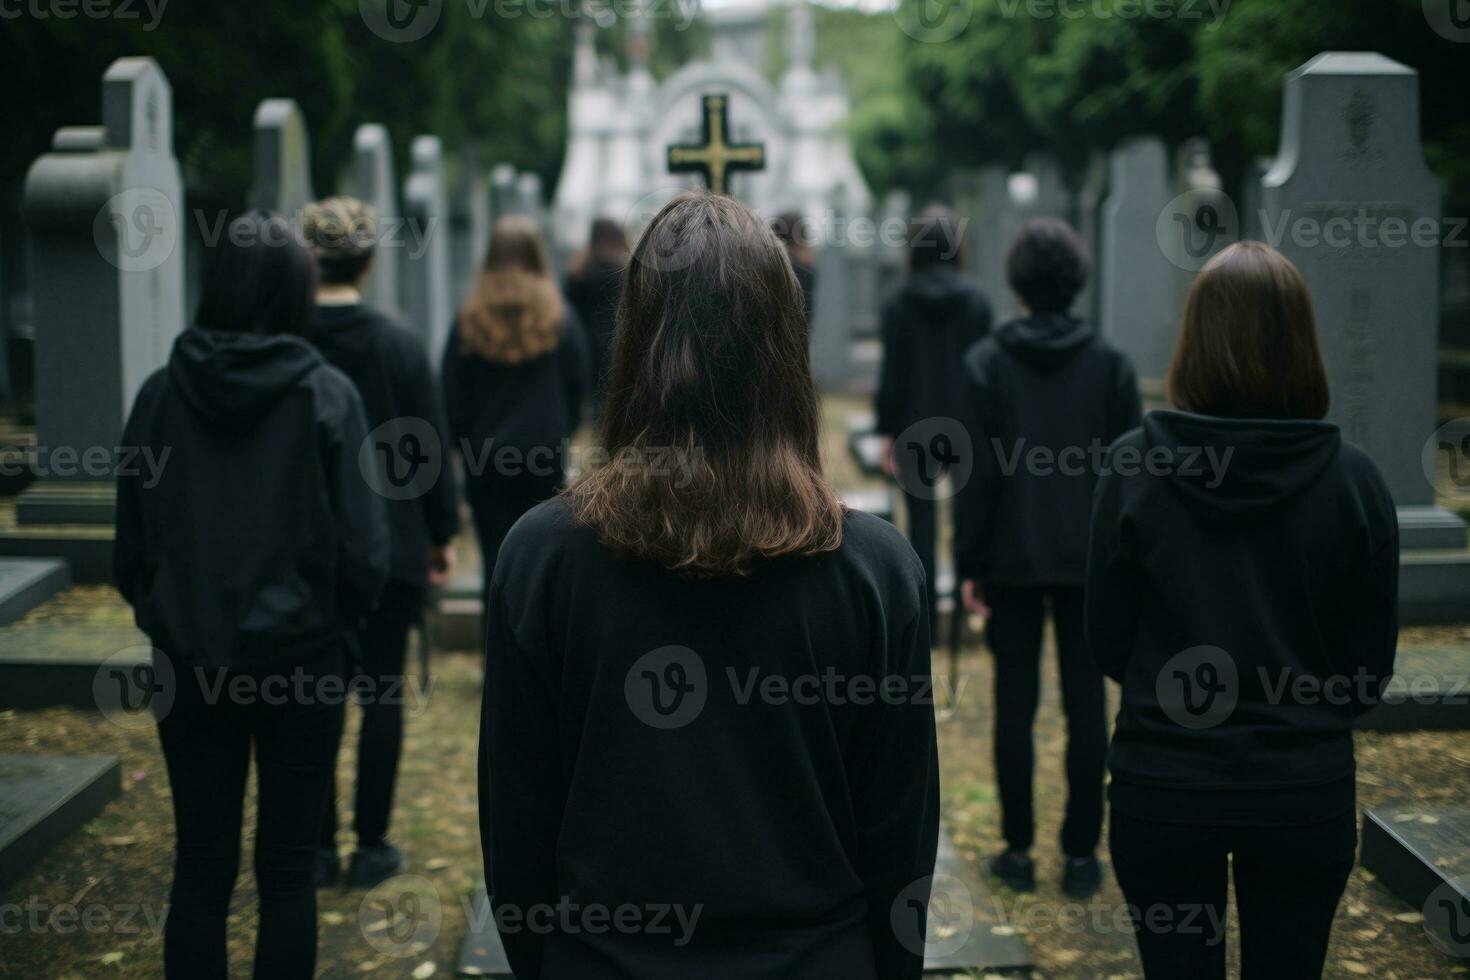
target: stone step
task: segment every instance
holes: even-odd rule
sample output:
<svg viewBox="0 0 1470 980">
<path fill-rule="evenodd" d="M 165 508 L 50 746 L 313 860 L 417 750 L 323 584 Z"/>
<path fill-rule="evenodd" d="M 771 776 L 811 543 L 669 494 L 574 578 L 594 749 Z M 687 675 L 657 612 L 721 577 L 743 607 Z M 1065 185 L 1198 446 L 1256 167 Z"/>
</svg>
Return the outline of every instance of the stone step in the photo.
<svg viewBox="0 0 1470 980">
<path fill-rule="evenodd" d="M 1445 953 L 1463 958 L 1470 957 L 1470 809 L 1459 807 L 1426 807 L 1410 802 L 1375 807 L 1364 812 L 1360 861 L 1384 887 L 1424 916 L 1424 926 L 1431 941 Z"/>
<path fill-rule="evenodd" d="M 1399 648 L 1395 663 L 1395 675 L 1388 685 L 1382 702 L 1357 720 L 1357 728 L 1375 731 L 1427 731 L 1470 730 L 1470 648 L 1445 645 Z"/>
<path fill-rule="evenodd" d="M 1004 922 L 1004 908 L 955 849 L 946 829 L 941 827 L 939 847 L 928 902 L 928 934 L 926 938 L 924 974 L 937 976 L 974 975 L 999 971 L 1009 975 L 1028 975 L 1034 965 L 1029 947 L 1011 923 Z M 513 978 L 482 885 L 477 890 L 459 960 L 459 976 Z"/>
<path fill-rule="evenodd" d="M 78 756 L 0 755 L 0 843 L 0 888 L 13 881 L 69 833 L 92 818 L 121 791 L 120 761 L 110 756 Z"/>
</svg>

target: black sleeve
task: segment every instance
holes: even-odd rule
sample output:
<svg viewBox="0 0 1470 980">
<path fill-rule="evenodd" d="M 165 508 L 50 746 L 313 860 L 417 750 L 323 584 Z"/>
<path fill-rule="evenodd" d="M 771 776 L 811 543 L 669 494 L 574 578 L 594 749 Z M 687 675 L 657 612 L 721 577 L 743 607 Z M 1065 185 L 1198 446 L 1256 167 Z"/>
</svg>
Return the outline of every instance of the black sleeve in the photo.
<svg viewBox="0 0 1470 980">
<path fill-rule="evenodd" d="M 908 392 L 910 371 L 909 360 L 911 352 L 903 334 L 903 323 L 895 302 L 884 304 L 880 317 L 880 336 L 882 349 L 879 379 L 874 403 L 875 415 L 875 432 L 895 438 L 905 426 L 905 404 Z"/>
<path fill-rule="evenodd" d="M 1138 627 L 1139 597 L 1144 586 L 1121 514 L 1121 479 L 1105 469 L 1094 491 L 1085 593 L 1085 618 L 1088 646 L 1105 675 L 1121 682 L 1127 662 L 1133 651 Z"/>
<path fill-rule="evenodd" d="M 512 632 L 500 588 L 493 584 L 487 608 L 486 653 L 478 768 L 480 833 L 487 888 L 497 922 L 522 923 L 533 908 L 556 906 L 555 847 L 565 803 L 565 793 L 561 784 L 557 730 L 557 696 L 547 659 L 540 652 L 521 647 Z M 512 971 L 518 980 L 536 980 L 540 977 L 544 934 L 524 926 L 500 932 Z"/>
<path fill-rule="evenodd" d="M 967 356 L 962 376 L 959 404 L 960 421 L 969 436 L 973 465 L 969 479 L 957 489 L 954 501 L 954 556 L 958 580 L 985 580 L 987 561 L 988 512 L 994 500 L 1001 475 L 994 448 L 990 442 L 992 426 L 988 417 L 984 384 L 972 366 L 972 358 Z"/>
<path fill-rule="evenodd" d="M 570 435 L 578 428 L 582 415 L 582 409 L 590 381 L 590 359 L 589 344 L 583 323 L 569 305 L 566 310 L 562 341 L 558 349 L 559 367 L 562 376 L 567 425 L 566 435 Z"/>
<path fill-rule="evenodd" d="M 908 696 L 876 698 L 870 720 L 860 726 L 861 741 L 853 778 L 858 781 L 855 793 L 859 838 L 855 866 L 863 881 L 877 974 L 885 980 L 918 980 L 923 970 L 924 917 L 929 896 L 925 890 L 934 871 L 939 827 L 939 772 L 933 698 L 921 695 L 931 689 L 930 632 L 922 592 L 913 599 L 918 606 L 906 628 L 892 639 L 887 675 L 905 680 Z M 913 932 L 895 930 L 895 907 L 904 902 L 908 914 L 900 921 L 917 926 Z"/>
<path fill-rule="evenodd" d="M 402 355 L 396 368 L 400 376 L 401 389 L 398 401 L 404 415 L 426 420 L 437 432 L 441 448 L 440 476 L 422 497 L 425 520 L 430 539 L 436 545 L 443 545 L 457 532 L 459 525 L 455 474 L 451 458 L 451 437 L 430 371 L 427 352 L 418 340 L 410 336 L 403 346 Z"/>
<path fill-rule="evenodd" d="M 318 386 L 323 462 L 329 500 L 334 517 L 338 549 L 339 600 L 345 621 L 356 624 L 372 610 L 387 579 L 389 563 L 389 539 L 385 500 L 370 485 L 359 467 L 359 455 L 368 431 L 361 398 L 351 382 L 330 368 L 331 375 Z"/>
<path fill-rule="evenodd" d="M 140 495 L 142 478 L 138 455 L 145 446 L 144 420 L 151 414 L 160 375 L 154 375 L 140 389 L 125 426 L 121 442 L 126 452 L 135 454 L 131 465 L 119 466 L 117 480 L 113 575 L 115 584 L 124 599 L 132 604 L 144 577 L 147 551 L 142 502 Z"/>
<path fill-rule="evenodd" d="M 1349 690 L 1353 692 L 1355 714 L 1364 713 L 1377 705 L 1393 673 L 1398 639 L 1398 617 L 1399 533 L 1395 508 L 1389 492 L 1376 472 L 1366 495 L 1368 525 L 1362 537 L 1366 544 L 1363 561 L 1353 563 L 1351 593 L 1341 607 L 1348 620 L 1342 632 L 1345 642 L 1333 659 L 1336 670 L 1350 681 Z"/>
</svg>

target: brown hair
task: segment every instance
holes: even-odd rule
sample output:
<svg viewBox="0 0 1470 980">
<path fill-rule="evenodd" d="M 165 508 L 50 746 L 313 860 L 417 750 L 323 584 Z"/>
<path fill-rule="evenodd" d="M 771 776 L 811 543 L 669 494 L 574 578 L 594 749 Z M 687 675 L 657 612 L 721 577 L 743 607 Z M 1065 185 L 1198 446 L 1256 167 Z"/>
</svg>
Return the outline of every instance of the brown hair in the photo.
<svg viewBox="0 0 1470 980">
<path fill-rule="evenodd" d="M 761 559 L 835 551 L 842 541 L 843 506 L 820 470 L 818 398 L 810 370 L 802 295 L 785 250 L 755 214 L 733 198 L 698 191 L 679 196 L 661 210 L 639 239 L 624 277 L 600 439 L 609 460 L 586 474 L 568 492 L 576 520 L 597 530 L 600 541 L 626 556 L 653 561 L 686 576 L 708 578 L 749 574 Z"/>
<path fill-rule="evenodd" d="M 1328 381 L 1317 341 L 1314 312 L 1308 287 L 1297 268 L 1278 251 L 1260 242 L 1246 241 L 1231 245 L 1214 257 L 1196 277 L 1188 296 L 1180 334 L 1167 379 L 1170 401 L 1187 412 L 1224 417 L 1297 419 L 1321 419 L 1328 411 L 1330 400 Z"/>
<path fill-rule="evenodd" d="M 555 349 L 559 343 L 564 315 L 564 302 L 552 274 L 547 252 L 539 229 L 529 218 L 511 215 L 497 220 L 475 289 L 458 314 L 457 326 L 463 355 L 516 364 Z"/>
</svg>

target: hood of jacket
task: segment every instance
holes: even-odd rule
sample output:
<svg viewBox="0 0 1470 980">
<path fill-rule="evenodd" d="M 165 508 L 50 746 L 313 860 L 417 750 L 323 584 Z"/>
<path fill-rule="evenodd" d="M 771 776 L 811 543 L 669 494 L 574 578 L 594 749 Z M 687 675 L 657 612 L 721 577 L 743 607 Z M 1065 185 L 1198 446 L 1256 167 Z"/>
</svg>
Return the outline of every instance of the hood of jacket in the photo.
<svg viewBox="0 0 1470 980">
<path fill-rule="evenodd" d="M 1064 314 L 1045 314 L 1019 318 L 1003 324 L 995 333 L 997 343 L 1021 361 L 1037 369 L 1050 370 L 1062 365 L 1094 337 L 1094 329 L 1087 321 Z"/>
<path fill-rule="evenodd" d="M 231 333 L 192 328 L 181 333 L 174 345 L 169 363 L 170 376 L 185 402 L 205 421 L 223 428 L 244 428 L 256 422 L 308 373 L 324 364 L 320 354 L 306 342 L 294 336 Z"/>
<path fill-rule="evenodd" d="M 1215 418 L 1172 411 L 1151 412 L 1143 421 L 1145 459 L 1152 449 L 1167 449 L 1169 487 L 1192 511 L 1203 518 L 1228 522 L 1248 520 L 1276 511 L 1310 486 L 1338 455 L 1342 440 L 1337 426 L 1319 421 Z"/>
</svg>

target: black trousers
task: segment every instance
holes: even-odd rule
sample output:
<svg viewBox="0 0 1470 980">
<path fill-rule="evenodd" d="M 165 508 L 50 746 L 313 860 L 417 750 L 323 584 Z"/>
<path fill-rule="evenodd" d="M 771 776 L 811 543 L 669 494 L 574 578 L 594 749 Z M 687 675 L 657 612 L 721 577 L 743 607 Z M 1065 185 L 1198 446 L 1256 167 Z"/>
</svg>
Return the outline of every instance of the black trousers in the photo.
<svg viewBox="0 0 1470 980">
<path fill-rule="evenodd" d="M 559 477 L 552 481 L 537 479 L 484 481 L 467 486 L 467 498 L 471 508 L 484 571 L 482 599 L 488 602 L 488 594 L 499 550 L 510 530 L 521 516 L 539 503 L 554 496 L 560 481 Z"/>
<path fill-rule="evenodd" d="M 410 697 L 406 667 L 406 652 L 409 630 L 420 620 L 424 599 L 423 587 L 391 582 L 385 588 L 378 605 L 357 634 L 358 662 L 353 665 L 363 718 L 359 736 L 353 826 L 359 848 L 381 845 L 388 831 L 403 738 L 404 703 Z M 328 801 L 321 827 L 320 847 L 335 850 L 338 827 L 335 771 L 328 780 Z"/>
<path fill-rule="evenodd" d="M 1334 914 L 1355 861 L 1356 819 L 1351 812 L 1326 823 L 1300 827 L 1248 827 L 1168 825 L 1114 812 L 1110 822 L 1110 846 L 1115 874 L 1129 906 L 1145 974 L 1149 980 L 1223 980 L 1226 976 L 1225 927 L 1227 911 L 1227 876 L 1233 874 L 1240 923 L 1242 980 L 1310 980 L 1321 976 Z"/>
<path fill-rule="evenodd" d="M 1006 587 L 986 585 L 986 597 L 993 613 L 986 633 L 995 662 L 994 715 L 994 751 L 1005 841 L 1010 848 L 1027 851 L 1034 841 L 1033 783 L 1034 759 L 1033 727 L 1040 694 L 1040 663 L 1044 618 L 1049 599 L 1056 632 L 1063 705 L 1067 723 L 1066 766 L 1068 793 L 1061 838 L 1062 849 L 1067 856 L 1082 857 L 1093 854 L 1100 839 L 1103 814 L 1103 786 L 1107 744 L 1104 679 L 1086 646 L 1083 618 L 1083 590 L 1079 587 Z"/>
<path fill-rule="evenodd" d="M 316 899 L 313 878 L 317 836 L 342 729 L 341 653 L 335 653 L 306 669 L 310 677 L 335 676 L 338 689 L 302 697 L 265 684 L 266 674 L 245 674 L 259 688 L 256 696 L 230 694 L 239 672 L 227 672 L 218 696 L 208 695 L 193 672 L 178 668 L 176 701 L 157 726 L 170 780 L 176 826 L 176 859 L 165 933 L 165 975 L 172 980 L 223 980 L 227 977 L 226 928 L 230 899 L 239 869 L 244 800 L 252 748 L 256 757 L 258 798 L 254 856 L 259 905 L 259 927 L 253 972 L 257 980 L 306 980 L 314 975 L 317 942 Z M 211 689 L 217 675 L 209 672 Z"/>
<path fill-rule="evenodd" d="M 938 628 L 937 609 L 936 570 L 937 502 L 933 500 L 904 494 L 908 524 L 908 537 L 925 573 L 931 635 L 937 635 Z"/>
</svg>

